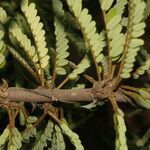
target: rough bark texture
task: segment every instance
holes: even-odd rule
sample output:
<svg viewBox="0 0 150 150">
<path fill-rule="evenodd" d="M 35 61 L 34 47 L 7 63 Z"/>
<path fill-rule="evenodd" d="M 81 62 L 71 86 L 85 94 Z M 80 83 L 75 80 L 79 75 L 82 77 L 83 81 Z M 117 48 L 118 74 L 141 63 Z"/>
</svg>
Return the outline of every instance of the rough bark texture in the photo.
<svg viewBox="0 0 150 150">
<path fill-rule="evenodd" d="M 109 89 L 105 88 L 106 89 L 96 88 L 78 89 L 28 89 L 22 88 L 10 87 L 8 88 L 0 88 L 0 98 L 4 99 L 8 101 L 12 101 L 17 102 L 21 101 L 22 102 L 51 102 L 58 101 L 67 103 L 74 102 L 92 102 L 96 100 L 102 100 L 108 98 L 107 96 L 108 92 L 106 92 L 106 90 L 109 91 Z M 126 97 L 126 96 L 119 92 L 119 90 L 116 92 L 114 92 L 115 98 L 117 102 L 126 102 L 130 100 Z"/>
<path fill-rule="evenodd" d="M 12 100 L 13 101 L 18 101 L 35 102 L 48 102 L 57 101 L 68 102 L 85 101 L 92 101 L 94 100 L 94 96 L 92 92 L 92 89 L 58 89 L 51 89 L 53 90 L 47 89 L 33 89 L 15 88 L 8 88 L 8 93 L 7 98 Z"/>
</svg>

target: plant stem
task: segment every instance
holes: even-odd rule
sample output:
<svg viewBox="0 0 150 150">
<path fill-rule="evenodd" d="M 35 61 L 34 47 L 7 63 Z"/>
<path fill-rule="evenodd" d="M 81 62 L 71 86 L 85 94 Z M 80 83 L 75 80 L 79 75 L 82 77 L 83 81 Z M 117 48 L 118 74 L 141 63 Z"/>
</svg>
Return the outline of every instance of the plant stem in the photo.
<svg viewBox="0 0 150 150">
<path fill-rule="evenodd" d="M 123 51 L 123 54 L 119 69 L 118 74 L 116 78 L 116 86 L 115 84 L 116 88 L 119 84 L 121 80 L 121 73 L 124 67 L 125 62 L 126 58 L 126 55 L 128 51 L 128 47 L 131 39 L 131 27 L 132 29 L 131 20 L 132 20 L 130 16 L 131 16 L 131 11 L 130 13 L 131 9 L 130 2 L 129 3 L 129 8 L 128 6 L 129 15 L 128 19 L 130 20 L 128 20 L 127 31 L 126 36 L 125 43 Z"/>
<path fill-rule="evenodd" d="M 106 12 L 102 10 L 102 12 L 104 20 L 106 32 L 107 42 L 108 49 L 109 51 L 108 50 L 109 55 L 108 62 L 108 76 L 110 80 L 112 75 L 113 76 L 114 71 L 113 73 L 112 70 L 112 59 L 110 55 L 111 48 L 110 45 L 110 39 L 108 35 L 109 29 L 108 31 L 107 25 L 107 21 Z"/>
</svg>

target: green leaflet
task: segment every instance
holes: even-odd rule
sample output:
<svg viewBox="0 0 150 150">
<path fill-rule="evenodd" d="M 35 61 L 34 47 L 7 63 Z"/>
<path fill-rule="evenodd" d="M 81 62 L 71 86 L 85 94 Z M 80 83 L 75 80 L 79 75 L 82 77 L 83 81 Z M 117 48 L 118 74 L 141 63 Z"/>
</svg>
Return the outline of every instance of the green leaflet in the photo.
<svg viewBox="0 0 150 150">
<path fill-rule="evenodd" d="M 65 146 L 64 139 L 62 133 L 62 131 L 59 126 L 55 125 L 55 128 L 52 139 L 52 145 L 50 149 L 51 150 L 65 150 Z"/>
<path fill-rule="evenodd" d="M 29 124 L 35 123 L 38 119 L 37 117 L 33 116 L 29 116 L 26 121 L 27 121 L 28 125 Z"/>
<path fill-rule="evenodd" d="M 28 130 L 27 128 L 27 132 L 26 130 L 22 135 L 23 139 L 23 141 L 27 143 L 28 141 L 29 143 L 30 137 L 34 137 L 36 134 L 37 133 L 36 128 L 32 128 L 32 125 L 28 125 L 27 127 L 31 129 Z"/>
<path fill-rule="evenodd" d="M 124 33 L 121 33 L 122 29 L 121 20 L 122 22 L 122 16 L 124 9 L 125 6 L 127 2 L 126 0 L 119 0 L 121 1 L 117 1 L 113 8 L 110 9 L 106 15 L 106 27 L 108 31 L 108 38 L 110 42 L 110 48 L 109 46 L 110 51 L 109 54 L 112 58 L 112 61 L 116 61 L 117 59 L 117 62 L 121 60 L 122 59 L 118 59 L 121 58 L 123 52 L 123 48 L 125 43 L 125 37 Z"/>
<path fill-rule="evenodd" d="M 0 69 L 4 67 L 6 63 L 5 56 L 4 55 L 0 53 Z"/>
<path fill-rule="evenodd" d="M 114 1 L 115 0 L 99 0 L 101 4 L 101 8 L 106 11 L 109 9 Z"/>
<path fill-rule="evenodd" d="M 20 125 L 24 126 L 25 124 L 25 116 L 22 110 L 20 110 L 19 115 L 19 119 Z"/>
<path fill-rule="evenodd" d="M 24 50 L 29 59 L 35 67 L 36 68 L 37 68 L 37 64 L 36 64 L 38 60 L 39 59 L 34 59 L 36 56 L 36 58 L 38 57 L 36 53 L 35 47 L 31 45 L 31 40 L 29 39 L 28 38 L 21 30 L 21 29 L 17 24 L 13 24 L 10 28 L 9 30 L 10 32 L 15 38 L 19 43 L 19 44 Z"/>
<path fill-rule="evenodd" d="M 48 147 L 47 142 L 48 141 L 52 142 L 51 143 L 51 147 L 48 148 L 51 150 L 65 150 L 65 146 L 64 139 L 62 133 L 62 132 L 59 126 L 53 124 L 53 122 L 49 121 L 48 122 L 48 123 L 45 129 L 40 135 L 41 136 L 37 137 L 37 140 L 33 148 L 33 150 L 42 150 L 46 147 Z"/>
<path fill-rule="evenodd" d="M 27 142 L 26 143 L 30 141 L 30 137 L 34 137 L 37 133 L 37 131 L 35 127 L 33 127 L 33 123 L 34 123 L 39 119 L 37 117 L 33 116 L 29 116 L 26 121 L 26 128 L 22 133 L 23 142 Z"/>
<path fill-rule="evenodd" d="M 69 53 L 67 51 L 68 47 L 69 49 L 68 42 L 69 42 L 67 38 L 66 39 L 66 34 L 63 27 L 57 18 L 55 18 L 55 22 L 54 23 L 55 27 L 56 43 L 56 54 L 55 63 L 55 67 L 57 74 L 64 75 L 66 74 L 66 70 L 63 67 L 68 64 L 68 60 L 66 59 L 69 55 Z"/>
<path fill-rule="evenodd" d="M 6 11 L 1 7 L 0 8 L 0 22 L 4 24 L 7 22 L 8 18 Z"/>
<path fill-rule="evenodd" d="M 0 136 L 0 147 L 5 144 L 6 140 L 7 141 L 9 137 L 9 130 L 10 129 L 6 128 L 5 129 L 1 135 Z"/>
<path fill-rule="evenodd" d="M 118 14 L 122 15 L 124 12 L 125 5 L 127 4 L 127 0 L 117 0 L 116 5 L 115 3 L 114 9 L 115 7 L 117 11 L 117 15 Z"/>
<path fill-rule="evenodd" d="M 2 39 L 3 39 L 4 35 L 4 33 L 1 29 L 0 31 L 0 69 L 4 67 L 6 63 L 6 60 L 4 54 L 3 54 L 6 48 L 6 46 Z"/>
<path fill-rule="evenodd" d="M 9 140 L 8 146 L 8 150 L 19 150 L 22 146 L 22 142 L 21 144 L 22 138 L 22 137 L 20 133 L 17 128 L 12 128 L 12 134 L 11 138 L 12 138 L 10 142 Z"/>
<path fill-rule="evenodd" d="M 105 58 L 104 56 L 101 62 L 101 65 L 104 75 L 107 75 L 108 71 L 108 59 L 105 55 Z"/>
<path fill-rule="evenodd" d="M 129 2 L 131 7 L 129 11 L 130 17 L 129 23 L 128 30 L 126 34 L 126 40 L 128 40 L 128 44 L 124 50 L 124 54 L 126 51 L 126 55 L 124 57 L 124 61 L 123 68 L 121 73 L 121 77 L 124 78 L 128 78 L 132 75 L 130 74 L 133 69 L 133 67 L 132 65 L 135 61 L 135 59 L 139 50 L 140 50 L 140 46 L 144 44 L 143 40 L 139 38 L 144 32 L 145 24 L 143 21 L 144 17 L 143 13 L 144 13 L 145 6 L 146 6 L 144 1 L 140 0 L 133 0 Z M 130 66 L 132 67 L 129 67 Z"/>
<path fill-rule="evenodd" d="M 135 99 L 136 102 L 144 107 L 148 109 L 150 109 L 150 88 L 141 88 L 137 89 L 137 90 L 139 94 L 139 97 L 138 95 L 137 100 Z"/>
<path fill-rule="evenodd" d="M 107 14 L 107 21 L 111 20 L 113 17 L 117 15 L 117 9 L 113 7 L 112 10 L 111 8 Z"/>
<path fill-rule="evenodd" d="M 72 71 L 73 72 L 69 74 L 68 78 L 72 80 L 77 78 L 79 74 L 83 73 L 89 66 L 90 68 L 90 63 L 87 57 L 83 58 L 82 61 L 78 64 L 77 68 Z"/>
<path fill-rule="evenodd" d="M 124 115 L 122 111 L 120 111 L 122 110 L 118 108 L 118 112 L 114 113 L 113 120 L 114 118 L 114 127 L 116 131 L 116 138 L 115 149 L 118 150 L 128 150 L 128 148 L 126 142 L 126 126 L 124 120 Z"/>
<path fill-rule="evenodd" d="M 61 1 L 59 0 L 52 0 L 53 4 L 53 8 L 55 13 L 59 15 L 65 14 L 64 13 L 63 6 Z"/>
<path fill-rule="evenodd" d="M 65 123 L 61 123 L 60 126 L 65 135 L 68 136 L 68 137 L 72 143 L 75 147 L 76 150 L 84 150 L 84 147 L 82 145 L 78 135 L 71 130 Z"/>
<path fill-rule="evenodd" d="M 29 143 L 27 142 L 29 142 L 31 137 L 34 137 L 37 133 L 37 131 L 35 127 L 32 127 L 31 123 L 30 125 L 27 125 L 27 127 L 26 132 L 25 130 L 22 134 L 23 142 Z"/>
<path fill-rule="evenodd" d="M 31 32 L 28 24 L 25 17 L 22 15 L 18 13 L 17 13 L 15 17 L 15 19 L 17 24 L 21 29 L 23 33 L 27 33 L 31 35 Z"/>
<path fill-rule="evenodd" d="M 31 29 L 34 40 L 35 41 L 36 49 L 39 59 L 40 63 L 40 67 L 43 69 L 46 68 L 46 67 L 49 63 L 49 59 L 48 50 L 46 46 L 45 36 L 45 32 L 43 28 L 43 23 L 40 22 L 40 18 L 41 17 L 37 16 L 37 11 L 35 7 L 35 4 L 34 3 L 28 4 L 28 0 L 23 0 L 21 7 L 22 10 L 30 26 L 30 30 Z"/>
<path fill-rule="evenodd" d="M 150 70 L 150 58 L 146 58 L 148 59 L 138 68 L 136 70 L 133 74 L 134 79 L 136 79 L 141 75 L 142 75 L 148 70 Z"/>
<path fill-rule="evenodd" d="M 102 55 L 101 52 L 103 49 L 105 45 L 103 39 L 101 35 L 97 33 L 96 29 L 96 25 L 95 21 L 92 21 L 92 16 L 88 13 L 88 9 L 84 8 L 82 11 L 82 1 L 80 0 L 67 0 L 67 2 L 69 6 L 70 9 L 75 16 L 78 22 L 84 37 L 85 43 L 87 43 L 87 47 L 90 51 L 92 55 L 95 65 L 97 69 L 97 73 L 99 74 L 100 72 L 98 68 L 98 62 L 99 64 L 102 59 L 103 57 L 103 53 Z M 98 59 L 99 55 L 102 58 L 100 59 Z"/>
<path fill-rule="evenodd" d="M 47 147 L 47 140 L 50 141 L 52 141 L 52 134 L 54 131 L 54 124 L 50 121 L 49 120 L 45 129 L 41 134 L 40 137 L 37 137 L 35 144 L 33 148 L 33 150 L 42 150 L 45 148 L 43 147 Z"/>
<path fill-rule="evenodd" d="M 139 76 L 144 74 L 146 71 L 148 73 L 150 70 L 150 55 L 145 49 L 141 49 L 140 52 L 141 56 L 140 54 L 138 58 L 139 58 L 140 65 L 135 71 L 133 74 L 133 78 L 135 79 L 139 78 Z M 144 59 L 145 60 L 142 59 L 143 57 Z"/>
<path fill-rule="evenodd" d="M 132 93 L 128 95 L 135 100 L 135 102 L 143 107 L 148 108 L 146 109 L 150 109 L 150 88 L 136 88 L 137 93 L 130 92 Z"/>
</svg>

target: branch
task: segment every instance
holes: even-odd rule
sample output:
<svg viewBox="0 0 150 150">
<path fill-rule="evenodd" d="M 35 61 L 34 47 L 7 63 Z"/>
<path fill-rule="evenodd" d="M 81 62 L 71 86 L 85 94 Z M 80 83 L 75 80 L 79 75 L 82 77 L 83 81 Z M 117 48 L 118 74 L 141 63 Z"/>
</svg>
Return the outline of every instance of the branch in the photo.
<svg viewBox="0 0 150 150">
<path fill-rule="evenodd" d="M 94 101 L 94 95 L 92 91 L 92 88 L 86 89 L 29 89 L 19 88 L 12 87 L 8 88 L 8 93 L 6 98 L 12 101 L 16 101 L 33 102 L 52 102 L 56 101 L 67 102 L 76 102 L 80 101 L 81 102 L 85 101 L 90 102 Z"/>
<path fill-rule="evenodd" d="M 100 92 L 95 88 L 79 89 L 28 89 L 22 88 L 10 87 L 4 91 L 4 88 L 2 91 L 0 87 L 0 98 L 4 99 L 8 101 L 20 102 L 51 102 L 58 101 L 67 103 L 74 102 L 92 102 L 96 100 L 103 100 L 107 98 L 107 96 L 103 91 L 102 89 L 102 92 Z M 122 94 L 115 92 L 116 100 L 118 102 L 126 102 L 125 98 L 122 95 Z M 96 92 L 98 91 L 98 93 Z"/>
</svg>

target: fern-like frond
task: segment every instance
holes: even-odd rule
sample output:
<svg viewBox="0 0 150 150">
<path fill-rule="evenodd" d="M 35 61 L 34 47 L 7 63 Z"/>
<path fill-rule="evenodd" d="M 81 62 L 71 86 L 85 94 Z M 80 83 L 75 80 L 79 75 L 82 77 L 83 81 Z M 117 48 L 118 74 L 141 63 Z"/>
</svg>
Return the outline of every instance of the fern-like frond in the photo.
<svg viewBox="0 0 150 150">
<path fill-rule="evenodd" d="M 124 78 L 128 78 L 132 75 L 130 74 L 133 69 L 133 64 L 135 61 L 135 57 L 136 57 L 139 50 L 140 50 L 140 46 L 144 43 L 142 39 L 138 38 L 144 33 L 145 23 L 143 22 L 144 16 L 145 2 L 141 0 L 133 0 L 129 1 L 129 16 L 127 30 L 125 43 L 124 50 L 124 54 L 121 66 L 121 77 Z"/>
<path fill-rule="evenodd" d="M 36 49 L 39 59 L 38 59 L 40 64 L 40 68 L 43 69 L 49 64 L 49 58 L 50 58 L 48 54 L 48 50 L 46 46 L 45 36 L 45 32 L 43 28 L 43 23 L 40 22 L 40 18 L 41 17 L 37 16 L 37 11 L 35 7 L 35 4 L 33 3 L 29 4 L 28 0 L 23 0 L 21 7 L 22 10 L 26 18 L 31 30 L 34 40 L 36 48 Z"/>
<path fill-rule="evenodd" d="M 33 148 L 33 150 L 40 150 L 38 149 L 43 150 L 45 146 L 46 148 L 47 146 L 47 141 L 52 141 L 52 135 L 54 130 L 54 126 L 53 122 L 49 121 L 48 121 L 47 125 L 44 131 L 40 136 L 41 137 L 37 138 L 37 142 L 35 144 Z"/>
<path fill-rule="evenodd" d="M 0 69 L 4 67 L 6 63 L 6 60 L 4 55 L 0 53 Z"/>
<path fill-rule="evenodd" d="M 96 66 L 97 74 L 100 79 L 100 74 L 98 62 L 99 64 L 103 58 L 103 54 L 101 53 L 103 49 L 104 46 L 102 37 L 97 33 L 96 28 L 96 22 L 94 21 L 92 21 L 92 16 L 88 13 L 88 9 L 84 8 L 82 11 L 82 1 L 80 0 L 67 0 L 68 5 L 70 9 L 76 18 L 80 27 L 81 30 L 86 44 L 88 49 L 89 49 L 93 58 L 95 66 Z"/>
<path fill-rule="evenodd" d="M 29 116 L 26 121 L 26 128 L 22 133 L 22 138 L 24 139 L 21 139 L 25 142 L 29 142 L 31 137 L 34 137 L 37 133 L 36 127 L 33 127 L 33 123 L 34 123 L 38 120 L 37 117 L 33 116 Z"/>
<path fill-rule="evenodd" d="M 57 88 L 61 88 L 68 80 L 74 80 L 78 78 L 76 77 L 80 76 L 78 75 L 84 73 L 86 69 L 90 67 L 90 62 L 87 56 L 85 56 L 77 66 L 76 64 L 74 69 L 65 79 Z"/>
<path fill-rule="evenodd" d="M 12 131 L 11 134 L 11 139 L 9 141 L 7 149 L 8 147 L 8 150 L 19 150 L 22 146 L 22 142 L 21 144 L 22 140 L 22 137 L 20 133 L 16 127 L 14 128 L 12 128 L 11 131 Z"/>
<path fill-rule="evenodd" d="M 0 68 L 3 68 L 5 66 L 6 62 L 6 61 L 5 57 L 3 53 L 4 53 L 6 46 L 3 40 L 2 40 L 4 36 L 4 33 L 1 29 L 0 32 Z"/>
<path fill-rule="evenodd" d="M 120 59 L 118 58 L 121 58 L 121 54 L 122 54 L 125 41 L 125 36 L 123 32 L 122 33 L 122 28 L 123 28 L 121 23 L 122 19 L 122 15 L 124 11 L 124 8 L 127 3 L 127 0 L 118 0 L 114 6 L 106 13 L 105 11 L 107 10 L 105 8 L 108 5 L 106 0 L 102 0 L 104 1 L 101 1 L 101 7 L 103 10 L 103 14 L 105 22 L 106 30 L 108 35 L 107 36 L 108 45 L 109 55 L 112 60 L 112 61 L 116 61 L 117 59 L 117 63 Z M 106 6 L 104 7 L 103 4 L 105 3 Z M 113 2 L 112 0 L 111 2 Z"/>
<path fill-rule="evenodd" d="M 0 21 L 3 25 L 4 24 L 7 22 L 8 18 L 6 11 L 1 7 L 0 8 Z"/>
<path fill-rule="evenodd" d="M 77 65 L 77 68 L 72 71 L 69 75 L 68 78 L 71 80 L 73 80 L 77 78 L 79 74 L 82 74 L 89 66 L 90 68 L 90 63 L 87 57 L 86 57 L 84 58 L 83 58 L 81 62 Z"/>
<path fill-rule="evenodd" d="M 115 113 L 114 113 L 113 117 L 114 121 L 114 125 L 116 132 L 116 138 L 115 149 L 118 150 L 128 150 L 127 144 L 126 141 L 126 127 L 124 119 L 124 114 L 121 110 L 121 109 L 118 108 L 118 111 Z"/>
<path fill-rule="evenodd" d="M 139 78 L 140 75 L 143 75 L 146 71 L 150 70 L 150 58 L 149 58 L 143 63 L 145 64 L 143 64 L 138 68 L 136 70 L 133 74 L 133 78 L 135 79 Z"/>
<path fill-rule="evenodd" d="M 67 38 L 66 39 L 66 34 L 63 27 L 57 18 L 55 18 L 55 22 L 54 23 L 55 27 L 56 43 L 56 52 L 55 65 L 55 69 L 57 73 L 57 74 L 64 75 L 66 74 L 66 69 L 65 71 L 64 66 L 68 64 L 68 60 L 66 59 L 69 55 L 69 52 L 67 52 L 68 47 L 69 49 L 68 42 L 69 42 Z"/>
<path fill-rule="evenodd" d="M 65 146 L 64 139 L 62 133 L 62 131 L 59 126 L 55 125 L 55 129 L 53 135 L 52 141 L 51 150 L 65 150 Z"/>
<path fill-rule="evenodd" d="M 63 9 L 63 5 L 61 1 L 59 0 L 52 0 L 54 13 L 57 15 L 62 16 L 60 15 L 64 15 L 64 13 L 65 13 Z"/>
<path fill-rule="evenodd" d="M 137 90 L 139 94 L 135 99 L 136 102 L 140 105 L 148 109 L 150 109 L 150 88 L 141 88 L 137 89 Z"/>
<path fill-rule="evenodd" d="M 9 129 L 7 128 L 5 128 L 3 132 L 0 136 L 0 149 L 2 147 L 9 138 Z"/>
<path fill-rule="evenodd" d="M 126 89 L 124 90 L 128 89 L 131 91 L 123 91 L 124 94 L 134 99 L 135 102 L 141 106 L 146 108 L 149 109 L 150 109 L 150 88 L 136 88 L 125 86 L 122 87 Z"/>
<path fill-rule="evenodd" d="M 84 150 L 84 147 L 82 145 L 78 135 L 71 130 L 65 123 L 61 123 L 60 126 L 65 135 L 67 136 L 75 147 L 76 150 Z"/>
<path fill-rule="evenodd" d="M 36 53 L 35 47 L 31 45 L 31 40 L 23 33 L 21 29 L 17 24 L 13 24 L 10 28 L 9 30 L 10 34 L 12 34 L 15 39 L 17 40 L 18 44 L 22 47 L 30 62 L 34 67 L 32 68 L 35 69 L 37 72 L 38 73 L 39 66 L 38 61 L 38 55 Z"/>
</svg>

